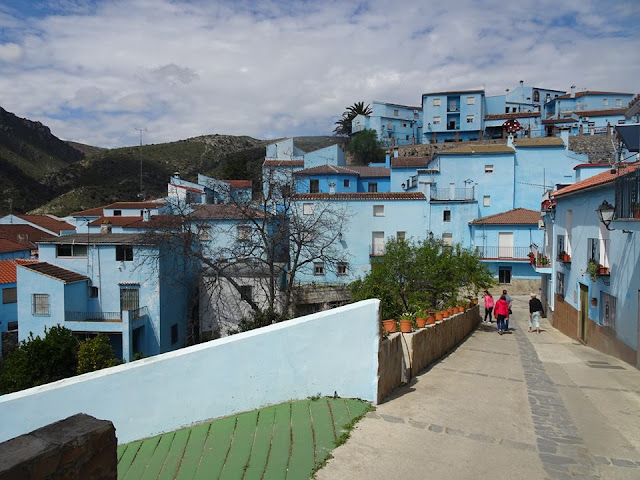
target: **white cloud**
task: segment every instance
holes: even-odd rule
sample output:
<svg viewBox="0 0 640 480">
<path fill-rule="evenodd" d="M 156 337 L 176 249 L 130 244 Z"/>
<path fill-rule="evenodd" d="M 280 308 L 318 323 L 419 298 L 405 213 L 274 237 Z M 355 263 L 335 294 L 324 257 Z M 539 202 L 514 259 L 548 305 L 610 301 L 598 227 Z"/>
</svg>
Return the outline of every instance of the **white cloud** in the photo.
<svg viewBox="0 0 640 480">
<path fill-rule="evenodd" d="M 548 0 L 508 3 L 501 1 L 415 2 L 407 0 L 393 3 L 374 0 L 356 6 L 342 1 L 294 2 L 131 0 L 87 2 L 83 0 L 57 0 L 51 5 L 65 9 L 60 13 L 14 21 L 0 47 L 0 61 L 13 58 L 0 75 L 0 105 L 16 114 L 49 124 L 59 137 L 104 146 L 138 143 L 135 127 L 148 127 L 145 140 L 152 144 L 215 132 L 260 137 L 331 133 L 333 123 L 351 102 L 379 100 L 418 106 L 424 91 L 485 86 L 489 95 L 514 87 L 520 79 L 537 86 L 566 90 L 573 82 L 580 87 L 634 92 L 640 72 L 636 59 L 636 35 L 640 2 L 626 1 L 604 10 L 595 1 L 580 2 L 580 9 Z M 3 24 L 12 23 L 3 12 Z"/>
<path fill-rule="evenodd" d="M 22 49 L 19 44 L 13 43 L 7 43 L 5 44 L 0 44 L 0 62 L 15 62 L 21 59 L 23 54 Z"/>
</svg>

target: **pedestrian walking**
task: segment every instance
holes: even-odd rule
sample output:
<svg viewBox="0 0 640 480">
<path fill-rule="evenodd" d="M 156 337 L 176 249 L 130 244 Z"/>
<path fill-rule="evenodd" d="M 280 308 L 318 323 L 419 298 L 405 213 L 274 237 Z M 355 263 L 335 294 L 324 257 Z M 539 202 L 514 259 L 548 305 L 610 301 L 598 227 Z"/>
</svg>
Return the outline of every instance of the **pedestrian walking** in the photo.
<svg viewBox="0 0 640 480">
<path fill-rule="evenodd" d="M 507 290 L 503 290 L 503 295 L 505 298 L 508 305 L 508 312 L 509 316 L 506 317 L 505 322 L 505 331 L 509 331 L 509 317 L 512 313 L 512 298 L 507 294 Z"/>
<path fill-rule="evenodd" d="M 494 306 L 494 297 L 490 294 L 488 290 L 484 290 L 484 303 L 485 309 L 484 322 L 487 322 L 487 317 L 489 323 L 492 323 L 492 314 Z"/>
<path fill-rule="evenodd" d="M 509 318 L 509 308 L 508 303 L 504 294 L 495 302 L 494 312 L 496 316 L 498 332 L 501 336 L 506 330 L 505 325 L 506 325 L 505 321 Z"/>
<path fill-rule="evenodd" d="M 530 314 L 529 321 L 529 332 L 532 332 L 534 322 L 537 333 L 540 333 L 540 318 L 543 311 L 543 307 L 541 301 L 537 298 L 535 293 L 530 293 L 531 298 L 529 302 L 529 310 Z"/>
</svg>

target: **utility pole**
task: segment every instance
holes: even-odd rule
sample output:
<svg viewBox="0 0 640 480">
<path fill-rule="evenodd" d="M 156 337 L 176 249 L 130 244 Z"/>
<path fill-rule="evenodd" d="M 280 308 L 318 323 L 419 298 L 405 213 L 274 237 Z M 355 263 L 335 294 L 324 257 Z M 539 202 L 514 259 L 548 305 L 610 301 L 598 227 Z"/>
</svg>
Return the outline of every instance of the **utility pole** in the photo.
<svg viewBox="0 0 640 480">
<path fill-rule="evenodd" d="M 139 153 L 140 161 L 140 188 L 139 193 L 138 195 L 141 201 L 144 200 L 143 184 L 143 180 L 142 176 L 143 172 L 142 161 L 142 154 L 143 136 L 143 132 L 145 132 L 148 130 L 145 128 L 135 128 L 138 132 L 139 130 L 140 140 Z"/>
</svg>

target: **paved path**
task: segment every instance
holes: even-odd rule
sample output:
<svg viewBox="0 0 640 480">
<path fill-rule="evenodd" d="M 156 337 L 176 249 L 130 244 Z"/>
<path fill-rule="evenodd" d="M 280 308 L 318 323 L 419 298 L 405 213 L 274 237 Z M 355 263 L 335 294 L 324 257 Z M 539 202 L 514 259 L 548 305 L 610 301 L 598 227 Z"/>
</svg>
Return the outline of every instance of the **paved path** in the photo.
<svg viewBox="0 0 640 480">
<path fill-rule="evenodd" d="M 528 297 L 515 297 L 511 333 L 499 336 L 492 325 L 483 324 L 455 351 L 401 389 L 359 423 L 346 444 L 333 451 L 334 458 L 317 474 L 317 480 L 342 479 L 493 479 L 640 479 L 640 371 L 625 363 L 577 343 L 555 330 L 543 319 L 541 334 L 527 333 Z"/>
</svg>

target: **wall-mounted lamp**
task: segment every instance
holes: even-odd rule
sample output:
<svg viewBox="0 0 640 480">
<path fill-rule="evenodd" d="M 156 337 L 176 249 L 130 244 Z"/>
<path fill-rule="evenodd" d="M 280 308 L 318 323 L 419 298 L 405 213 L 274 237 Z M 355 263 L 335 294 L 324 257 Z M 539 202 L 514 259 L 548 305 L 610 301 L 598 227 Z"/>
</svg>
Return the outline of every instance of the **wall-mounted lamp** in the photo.
<svg viewBox="0 0 640 480">
<path fill-rule="evenodd" d="M 604 200 L 601 205 L 597 208 L 596 212 L 597 212 L 601 223 L 605 226 L 607 230 L 611 231 L 616 230 L 609 227 L 610 224 L 614 218 L 615 211 L 615 207 L 606 200 Z M 630 231 L 626 230 L 622 230 L 623 233 L 633 233 Z"/>
<path fill-rule="evenodd" d="M 406 190 L 406 184 L 404 183 L 402 183 L 401 186 L 402 189 L 405 190 Z"/>
</svg>

